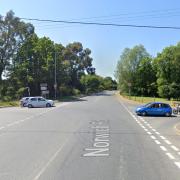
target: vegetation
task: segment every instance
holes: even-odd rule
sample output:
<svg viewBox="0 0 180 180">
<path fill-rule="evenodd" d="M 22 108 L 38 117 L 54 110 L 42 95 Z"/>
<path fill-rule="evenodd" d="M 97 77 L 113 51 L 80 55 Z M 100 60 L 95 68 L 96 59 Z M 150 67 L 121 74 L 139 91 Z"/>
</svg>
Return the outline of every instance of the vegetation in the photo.
<svg viewBox="0 0 180 180">
<path fill-rule="evenodd" d="M 47 37 L 39 38 L 35 32 L 33 25 L 22 21 L 17 17 L 15 17 L 13 12 L 11 11 L 6 14 L 6 17 L 0 16 L 0 100 L 7 101 L 17 99 L 23 96 L 28 96 L 29 92 L 31 96 L 41 95 L 40 83 L 47 83 L 49 92 L 49 97 L 54 97 L 55 87 L 57 92 L 57 97 L 63 96 L 76 95 L 83 93 L 90 93 L 100 91 L 106 89 L 116 89 L 116 82 L 109 77 L 105 78 L 96 75 L 95 69 L 92 64 L 91 50 L 83 47 L 83 45 L 79 42 L 74 42 L 64 46 L 61 44 L 57 44 Z M 56 71 L 56 82 L 55 79 L 55 69 Z"/>
<path fill-rule="evenodd" d="M 157 54 L 157 56 L 153 58 L 153 57 L 149 55 L 145 48 L 141 45 L 136 46 L 131 49 L 125 48 L 118 62 L 116 72 L 115 74 L 118 81 L 118 85 L 121 93 L 125 93 L 134 96 L 142 96 L 159 97 L 166 98 L 169 100 L 172 98 L 178 100 L 180 97 L 180 43 L 174 46 L 166 47 L 162 52 Z"/>
</svg>

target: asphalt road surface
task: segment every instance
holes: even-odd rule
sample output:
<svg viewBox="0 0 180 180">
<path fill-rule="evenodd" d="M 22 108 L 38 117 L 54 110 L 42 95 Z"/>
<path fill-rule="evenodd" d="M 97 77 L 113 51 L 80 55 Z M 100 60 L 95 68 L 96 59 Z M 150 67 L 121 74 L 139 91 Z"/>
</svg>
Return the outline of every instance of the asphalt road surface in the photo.
<svg viewBox="0 0 180 180">
<path fill-rule="evenodd" d="M 135 105 L 129 103 L 115 96 L 113 92 L 105 92 L 100 94 L 86 97 L 76 102 L 69 102 L 60 104 L 53 108 L 36 108 L 31 109 L 25 108 L 4 108 L 0 109 L 0 180 L 180 180 L 180 144 L 179 142 L 180 136 L 176 134 L 173 128 L 174 124 L 179 121 L 179 117 L 173 117 L 169 118 L 163 117 L 139 117 L 134 114 Z"/>
</svg>

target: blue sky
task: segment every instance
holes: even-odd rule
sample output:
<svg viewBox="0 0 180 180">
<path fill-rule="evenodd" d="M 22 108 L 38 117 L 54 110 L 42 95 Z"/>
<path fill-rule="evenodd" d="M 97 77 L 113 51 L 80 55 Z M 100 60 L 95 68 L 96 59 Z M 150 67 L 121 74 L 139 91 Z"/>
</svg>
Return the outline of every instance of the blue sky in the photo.
<svg viewBox="0 0 180 180">
<path fill-rule="evenodd" d="M 65 20 L 93 21 L 100 22 L 106 22 L 124 24 L 150 25 L 169 26 L 180 26 L 180 1 L 176 0 L 153 0 L 149 1 L 141 0 L 93 0 L 89 1 L 77 0 L 46 0 L 33 0 L 29 1 L 19 0 L 0 0 L 0 14 L 5 15 L 7 11 L 12 10 L 14 11 L 16 16 L 21 17 L 46 19 Z M 71 42 L 77 41 L 82 42 L 84 48 L 88 47 L 92 50 L 93 64 L 96 68 L 98 74 L 105 76 L 113 76 L 118 59 L 124 48 L 133 46 L 139 44 L 143 44 L 149 53 L 154 56 L 164 48 L 164 47 L 175 44 L 180 40 L 180 30 L 143 29 L 122 27 L 102 27 L 78 25 L 56 24 L 31 22 L 36 26 L 36 32 L 40 37 L 47 36 L 56 42 L 65 45 Z"/>
</svg>

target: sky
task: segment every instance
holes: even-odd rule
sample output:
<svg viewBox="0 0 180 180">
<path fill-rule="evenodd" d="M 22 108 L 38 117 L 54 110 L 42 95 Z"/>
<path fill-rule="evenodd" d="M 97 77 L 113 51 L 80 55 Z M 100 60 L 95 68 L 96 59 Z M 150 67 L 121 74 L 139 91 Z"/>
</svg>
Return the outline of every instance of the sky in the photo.
<svg viewBox="0 0 180 180">
<path fill-rule="evenodd" d="M 167 26 L 180 26 L 180 0 L 153 0 L 149 1 L 145 0 L 80 0 L 33 0 L 29 1 L 21 0 L 0 0 L 0 14 L 4 16 L 9 10 L 13 10 L 16 16 L 20 17 L 59 20 L 65 20 L 108 23 L 129 24 L 144 25 Z M 74 42 L 81 42 L 84 48 L 90 48 L 92 52 L 93 65 L 96 69 L 97 74 L 104 76 L 109 76 L 113 77 L 117 62 L 125 47 L 131 48 L 136 45 L 142 44 L 152 56 L 156 56 L 157 53 L 162 51 L 167 46 L 174 45 L 180 41 L 180 30 L 154 29 L 120 27 L 113 27 L 82 25 L 74 25 L 54 23 L 37 22 L 31 21 L 31 22 L 35 27 L 35 31 L 39 37 L 47 36 L 56 43 L 60 43 L 64 45 Z"/>
</svg>

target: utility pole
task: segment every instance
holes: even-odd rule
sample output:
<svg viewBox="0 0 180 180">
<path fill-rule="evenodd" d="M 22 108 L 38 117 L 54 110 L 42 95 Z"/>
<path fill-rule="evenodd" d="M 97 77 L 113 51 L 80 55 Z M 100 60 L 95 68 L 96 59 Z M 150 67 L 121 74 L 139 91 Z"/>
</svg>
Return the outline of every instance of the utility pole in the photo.
<svg viewBox="0 0 180 180">
<path fill-rule="evenodd" d="M 55 92 L 54 97 L 56 101 L 57 95 L 57 76 L 56 78 L 57 74 L 57 70 L 56 63 L 57 65 L 57 61 L 56 57 L 57 59 L 56 52 L 55 50 L 55 66 L 54 77 L 55 75 L 54 80 L 54 94 Z"/>
</svg>

